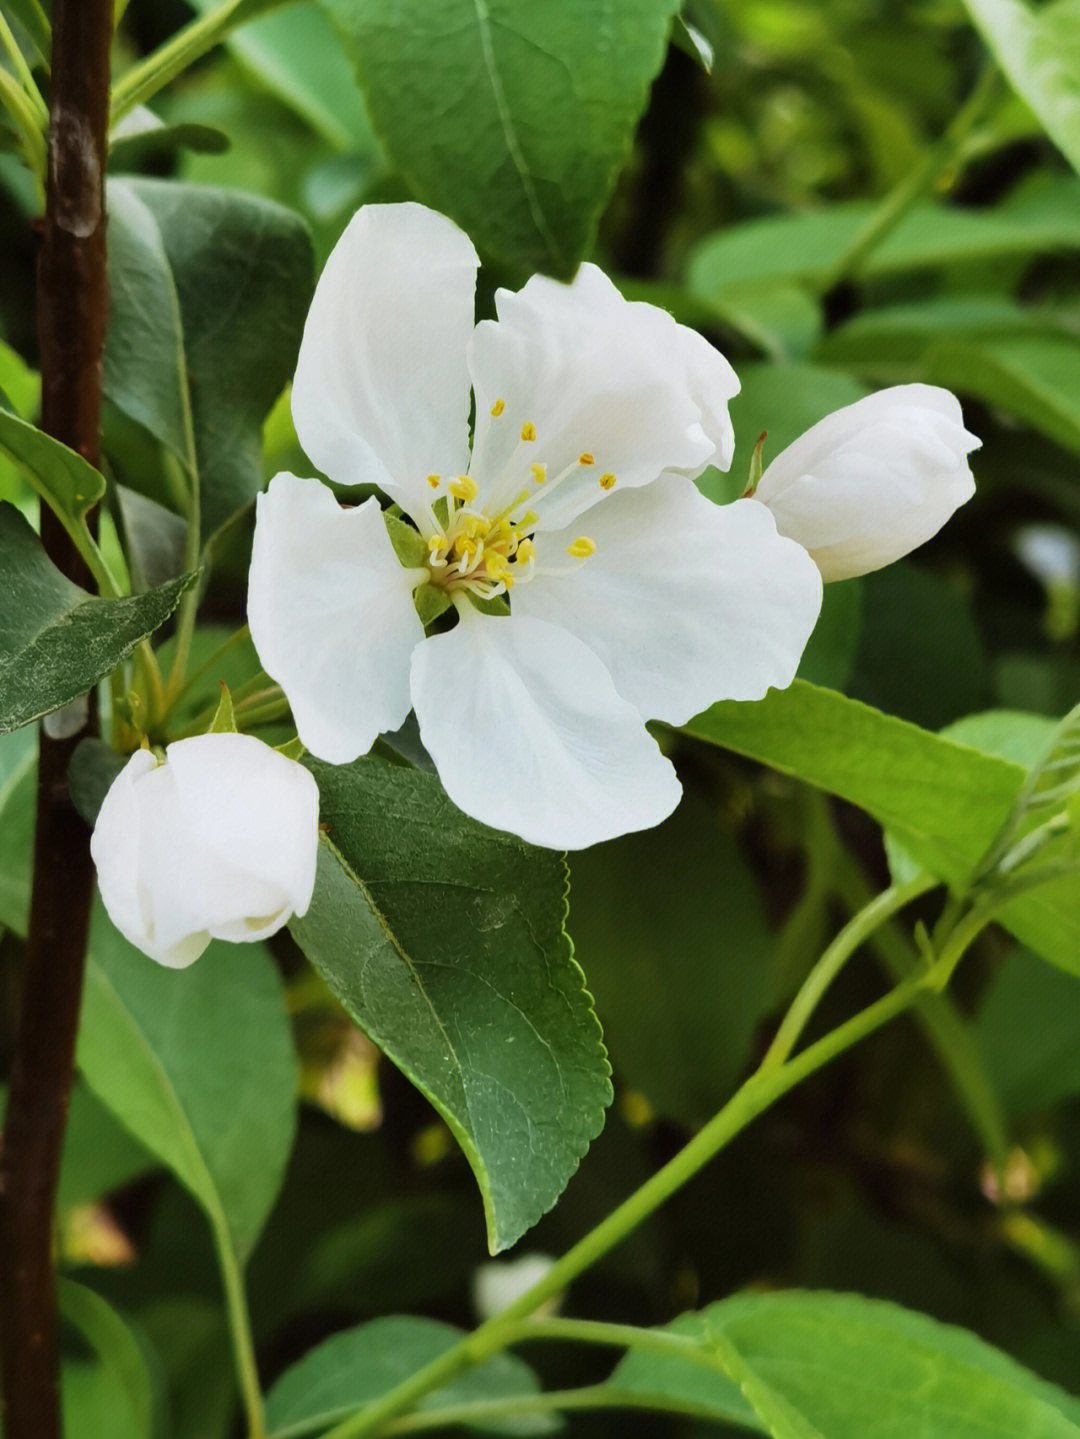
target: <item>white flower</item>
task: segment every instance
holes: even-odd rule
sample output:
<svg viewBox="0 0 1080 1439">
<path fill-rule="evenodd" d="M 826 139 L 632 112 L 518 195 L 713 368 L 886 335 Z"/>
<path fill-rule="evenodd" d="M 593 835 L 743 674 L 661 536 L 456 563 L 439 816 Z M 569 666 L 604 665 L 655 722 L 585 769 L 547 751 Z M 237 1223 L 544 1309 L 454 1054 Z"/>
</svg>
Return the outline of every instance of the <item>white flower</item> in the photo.
<svg viewBox="0 0 1080 1439">
<path fill-rule="evenodd" d="M 914 384 L 890 388 L 866 397 L 825 417 L 779 454 L 766 469 L 753 496 L 770 508 L 780 534 L 798 541 L 810 552 L 827 582 L 869 573 L 901 558 L 934 536 L 960 505 L 974 494 L 974 481 L 965 456 L 982 442 L 964 428 L 960 405 L 955 396 L 943 388 Z"/>
<path fill-rule="evenodd" d="M 314 887 L 318 839 L 318 790 L 308 770 L 251 736 L 220 732 L 177 741 L 168 747 L 163 765 L 147 749 L 136 751 L 112 784 L 101 807 L 91 841 L 102 900 L 115 926 L 132 944 L 163 965 L 184 968 L 200 956 L 212 939 L 255 941 L 274 933 L 293 915 L 306 913 Z"/>
<path fill-rule="evenodd" d="M 779 537 L 769 512 L 750 500 L 719 508 L 701 497 L 691 478 L 709 464 L 729 466 L 734 442 L 726 404 L 739 387 L 730 365 L 705 340 L 653 306 L 627 302 L 596 267 L 583 266 L 571 286 L 534 276 L 519 293 L 497 292 L 498 321 L 472 322 L 477 259 L 469 239 L 446 218 L 413 204 L 365 207 L 352 221 L 326 264 L 308 317 L 293 390 L 293 414 L 303 448 L 333 481 L 376 485 L 401 506 L 419 530 L 424 563 L 408 569 L 395 556 L 375 500 L 344 510 L 320 482 L 279 474 L 259 499 L 249 589 L 249 623 L 262 662 L 290 699 L 301 739 L 314 754 L 335 764 L 351 761 L 415 708 L 422 738 L 452 799 L 465 813 L 544 846 L 573 849 L 660 822 L 677 804 L 681 788 L 645 726 L 647 717 L 680 724 L 718 698 L 753 699 L 790 682 L 820 607 L 820 576 L 803 549 Z M 426 639 L 411 596 L 424 583 L 456 608 L 456 626 Z M 509 599 L 509 615 L 482 613 L 471 600 Z M 471 453 L 467 418 L 470 387 L 476 416 Z"/>
</svg>

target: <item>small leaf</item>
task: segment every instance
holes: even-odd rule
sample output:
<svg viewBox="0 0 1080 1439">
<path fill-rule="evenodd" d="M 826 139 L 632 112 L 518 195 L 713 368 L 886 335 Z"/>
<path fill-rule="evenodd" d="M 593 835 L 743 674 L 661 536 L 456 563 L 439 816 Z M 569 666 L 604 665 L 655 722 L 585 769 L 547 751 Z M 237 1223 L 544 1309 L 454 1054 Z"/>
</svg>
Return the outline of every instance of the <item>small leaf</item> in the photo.
<svg viewBox="0 0 1080 1439">
<path fill-rule="evenodd" d="M 266 1420 L 271 1439 L 294 1439 L 321 1432 L 390 1391 L 400 1380 L 443 1355 L 465 1336 L 449 1325 L 419 1317 L 394 1316 L 378 1319 L 326 1339 L 283 1374 L 267 1395 Z M 469 1402 L 512 1398 L 540 1393 L 540 1385 L 532 1369 L 518 1357 L 504 1353 L 469 1370 L 446 1385 L 424 1396 L 416 1408 L 435 1424 L 439 1410 Z M 487 1421 L 482 1426 L 487 1432 L 509 1434 L 544 1434 L 559 1429 L 560 1421 L 549 1415 L 533 1415 L 523 1420 Z"/>
<path fill-rule="evenodd" d="M 315 895 L 308 913 L 290 924 L 294 936 L 352 1017 L 442 1113 L 465 1152 L 481 1188 L 493 1252 L 510 1246 L 555 1203 L 599 1129 L 612 1091 L 599 1027 L 565 931 L 566 870 L 563 858 L 482 826 L 455 809 L 434 776 L 369 758 L 344 767 L 306 760 L 320 787 L 320 815 L 334 843 L 322 842 Z"/>
<path fill-rule="evenodd" d="M 775 1436 L 819 1434 L 830 1439 L 894 1439 L 915 1434 L 951 1439 L 1080 1439 L 1080 1402 L 966 1331 L 892 1305 L 854 1295 L 794 1292 L 774 1294 L 743 1294 L 678 1318 L 667 1331 L 698 1341 L 706 1352 L 733 1351 L 745 1399 L 732 1383 L 689 1360 L 633 1351 L 619 1364 L 608 1383 L 614 1391 L 670 1401 L 674 1407 L 724 1421 L 749 1422 L 738 1410 L 748 1399 L 764 1431 Z"/>
<path fill-rule="evenodd" d="M 484 250 L 527 269 L 569 277 L 587 249 L 665 53 L 675 0 L 622 0 L 615 11 L 607 0 L 533 0 L 526 6 L 518 0 L 441 0 L 323 0 L 323 6 L 339 27 L 357 71 L 377 134 L 421 199 L 455 219 Z"/>
<path fill-rule="evenodd" d="M 96 599 L 69 580 L 53 566 L 32 528 L 13 506 L 0 503 L 0 734 L 27 724 L 87 692 L 168 618 L 197 574 L 191 573 L 145 594 L 115 599 Z"/>
<path fill-rule="evenodd" d="M 60 515 L 73 520 L 81 518 L 105 493 L 104 477 L 80 455 L 4 408 L 0 408 L 0 453 L 17 466 L 46 502 Z"/>
<path fill-rule="evenodd" d="M 63 1318 L 79 1332 L 95 1352 L 115 1387 L 114 1408 L 110 1418 L 110 1432 L 127 1439 L 158 1439 L 167 1432 L 164 1394 L 150 1361 L 148 1346 L 106 1300 L 84 1285 L 62 1277 L 58 1283 L 58 1307 Z M 65 1433 L 76 1436 L 82 1431 L 79 1413 L 68 1415 L 68 1406 L 65 1402 Z"/>
</svg>

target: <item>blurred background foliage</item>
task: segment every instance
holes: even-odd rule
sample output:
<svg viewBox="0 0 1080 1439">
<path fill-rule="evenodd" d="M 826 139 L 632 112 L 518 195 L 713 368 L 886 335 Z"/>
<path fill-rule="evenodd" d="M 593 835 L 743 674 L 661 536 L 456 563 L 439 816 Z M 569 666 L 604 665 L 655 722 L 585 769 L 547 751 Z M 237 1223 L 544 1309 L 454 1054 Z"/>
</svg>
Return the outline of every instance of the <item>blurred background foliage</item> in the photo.
<svg viewBox="0 0 1080 1439">
<path fill-rule="evenodd" d="M 965 9 L 953 0 L 688 0 L 600 224 L 592 254 L 631 295 L 664 304 L 719 344 L 741 375 L 733 472 L 702 480 L 718 499 L 741 493 L 756 437 L 768 430 L 766 460 L 819 417 L 876 386 L 919 379 L 953 387 L 984 447 L 974 459 L 979 494 L 929 547 L 885 572 L 831 588 L 802 675 L 934 730 L 989 709 L 1055 717 L 1077 700 L 1080 680 L 1080 178 L 995 71 Z M 683 1193 L 572 1289 L 567 1313 L 657 1323 L 744 1286 L 826 1288 L 882 1296 L 970 1328 L 1073 1391 L 1080 1373 L 1080 985 L 995 931 L 982 941 L 942 1011 L 903 1019 L 799 1089 L 757 1123 Z M 665 736 L 688 796 L 663 827 L 574 857 L 569 926 L 605 1029 L 616 1078 L 616 1106 L 560 1204 L 523 1242 L 524 1250 L 560 1253 L 669 1156 L 734 1090 L 825 941 L 889 877 L 880 832 L 866 817 L 799 784 L 683 736 Z M 283 932 L 271 944 L 287 988 L 304 1098 L 287 1178 L 248 1271 L 261 1370 L 268 1383 L 323 1336 L 394 1309 L 472 1324 L 474 1276 L 485 1258 L 480 1206 L 465 1161 L 423 1100 L 352 1028 Z M 153 101 L 168 130 L 117 141 L 116 169 L 253 192 L 305 216 L 320 265 L 358 204 L 409 197 L 411 186 L 374 133 L 349 57 L 327 12 L 298 2 L 247 25 Z M 211 1240 L 193 1203 L 86 1089 L 75 1093 L 63 1184 L 60 1247 L 67 1267 L 128 1315 L 172 1409 L 176 1439 L 223 1439 L 236 1431 L 236 1401 Z M 0 154 L 0 245 L 5 256 L 0 387 L 20 412 L 34 414 L 33 186 L 11 150 Z M 816 1034 L 878 995 L 911 943 L 896 926 L 846 970 L 813 1025 Z M 115 1372 L 96 1364 L 72 1331 L 72 1438 L 121 1432 Z M 114 404 L 105 421 L 110 469 L 167 505 L 160 447 Z M 133 0 L 115 40 L 118 74 L 192 18 L 183 0 Z M 8 745 L 0 773 L 0 912 L 29 813 L 24 760 Z M 961 1043 L 975 1052 L 998 1119 L 997 1173 L 948 1062 Z M 209 612 L 230 630 L 241 618 L 249 529 L 239 525 L 214 576 Z M 693 1419 L 596 1414 L 569 1420 L 569 1433 L 695 1436 Z M 596 1355 L 548 1349 L 529 1355 L 549 1385 L 568 1388 L 605 1372 Z M 306 471 L 283 400 L 263 430 L 264 468 Z M 526 276 L 513 254 L 487 255 L 480 303 Z M 1010 756 L 1041 726 L 1004 719 L 983 746 Z M 864 228 L 899 194 L 903 214 L 861 253 Z M 0 495 L 33 512 L 32 494 L 0 463 Z M 0 974 L 10 989 L 19 938 L 0 938 Z"/>
</svg>

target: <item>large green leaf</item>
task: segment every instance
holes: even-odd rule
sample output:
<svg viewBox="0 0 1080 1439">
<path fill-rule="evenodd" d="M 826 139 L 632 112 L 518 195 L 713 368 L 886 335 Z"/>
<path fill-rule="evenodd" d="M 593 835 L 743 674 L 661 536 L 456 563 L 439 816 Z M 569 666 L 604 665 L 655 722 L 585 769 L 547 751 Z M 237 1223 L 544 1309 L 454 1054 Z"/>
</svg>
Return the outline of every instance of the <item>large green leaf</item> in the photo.
<svg viewBox="0 0 1080 1439">
<path fill-rule="evenodd" d="M 824 1439 L 1021 1439 L 1080 1439 L 1080 1402 L 968 1332 L 887 1303 L 842 1293 L 743 1294 L 678 1318 L 667 1331 L 699 1341 L 706 1351 L 730 1353 L 730 1367 L 739 1369 L 743 1396 L 722 1376 L 695 1362 L 634 1351 L 618 1365 L 609 1383 L 612 1390 L 670 1402 L 675 1407 L 729 1421 L 748 1400 L 758 1413 L 762 1429 L 775 1436 L 820 1435 Z"/>
<path fill-rule="evenodd" d="M 674 814 L 658 829 L 617 839 L 572 856 L 571 920 L 577 952 L 592 983 L 615 1070 L 626 1083 L 644 1093 L 656 1111 L 692 1125 L 706 1121 L 730 1093 L 749 1057 L 758 1025 L 771 1007 L 770 936 L 754 879 L 732 838 L 706 804 L 688 793 Z"/>
<path fill-rule="evenodd" d="M 893 834 L 919 863 L 946 883 L 965 884 L 1013 806 L 1027 771 L 1020 765 L 970 748 L 827 690 L 796 680 L 787 691 L 773 691 L 759 703 L 719 703 L 690 722 L 688 732 L 797 776 L 864 809 Z M 1003 909 L 1000 921 L 1037 952 L 1073 973 L 1080 973 L 1080 882 L 1071 877 L 1031 890 Z"/>
<path fill-rule="evenodd" d="M 1048 965 L 1038 963 L 1030 953 L 1017 952 L 997 973 L 981 1001 L 977 1021 L 977 1035 L 986 1065 L 1010 1113 L 1023 1115 L 1080 1095 L 1080 987 L 1073 978 Z"/>
<path fill-rule="evenodd" d="M 0 926 L 25 936 L 29 900 L 36 792 L 37 730 L 27 727 L 0 737 Z"/>
<path fill-rule="evenodd" d="M 601 1033 L 565 930 L 567 877 L 564 859 L 469 820 L 452 805 L 434 776 L 370 758 L 345 767 L 308 762 L 321 790 L 321 818 L 331 838 L 321 849 L 315 894 L 308 914 L 291 922 L 292 933 L 355 1020 L 437 1107 L 461 1144 L 481 1186 L 492 1252 L 510 1246 L 555 1203 L 601 1125 L 612 1088 Z"/>
<path fill-rule="evenodd" d="M 573 6 L 559 0 L 441 0 L 321 0 L 346 37 L 378 136 L 423 201 L 455 218 L 483 249 L 525 267 L 568 277 L 588 247 L 664 54 L 676 0 L 579 0 Z"/>
<path fill-rule="evenodd" d="M 203 1206 L 221 1242 L 230 1243 L 241 1260 L 250 1252 L 280 1188 L 294 1133 L 298 1074 L 277 971 L 264 946 L 213 943 L 197 964 L 178 972 L 155 965 L 121 938 L 98 905 L 93 916 L 78 1062 L 87 1084 L 148 1151 L 165 1163 Z"/>
<path fill-rule="evenodd" d="M 1014 88 L 1031 109 L 1074 168 L 1080 170 L 1080 3 L 1076 0 L 1055 0 L 1035 8 L 1020 0 L 964 0 L 969 13 Z"/>
<path fill-rule="evenodd" d="M 859 200 L 801 214 L 786 214 L 749 220 L 707 238 L 693 252 L 687 277 L 691 291 L 705 300 L 721 300 L 764 287 L 789 286 L 796 281 L 816 289 L 827 282 L 836 259 L 854 240 L 874 212 L 874 202 Z M 867 278 L 920 269 L 1014 256 L 1033 256 L 1052 249 L 1076 249 L 1080 243 L 1075 226 L 1064 213 L 1044 208 L 978 211 L 923 203 L 912 208 L 866 258 L 861 273 Z"/>
<path fill-rule="evenodd" d="M 280 1377 L 267 1396 L 266 1420 L 270 1439 L 294 1439 L 320 1432 L 388 1392 L 394 1386 L 453 1347 L 464 1335 L 449 1325 L 420 1317 L 394 1316 L 375 1320 L 325 1340 Z M 505 1399 L 539 1393 L 540 1385 L 530 1366 L 514 1355 L 499 1355 L 424 1397 L 417 1408 L 433 1420 L 440 1409 L 468 1402 Z M 522 1426 L 521 1421 L 487 1422 L 483 1427 L 491 1432 L 543 1434 L 560 1427 L 552 1416 L 533 1415 Z"/>
<path fill-rule="evenodd" d="M 50 561 L 33 529 L 12 505 L 0 504 L 0 734 L 39 718 L 83 694 L 118 665 L 140 642 L 164 623 L 195 576 L 189 573 L 145 594 L 114 599 L 97 599 L 66 578 Z"/>
<path fill-rule="evenodd" d="M 207 536 L 253 499 L 263 482 L 261 426 L 292 371 L 312 290 L 312 246 L 304 220 L 292 212 L 255 196 L 218 188 L 131 179 L 110 181 L 111 232 L 110 251 L 111 312 L 106 351 L 105 391 L 114 404 L 167 445 L 201 489 L 202 535 Z"/>
</svg>

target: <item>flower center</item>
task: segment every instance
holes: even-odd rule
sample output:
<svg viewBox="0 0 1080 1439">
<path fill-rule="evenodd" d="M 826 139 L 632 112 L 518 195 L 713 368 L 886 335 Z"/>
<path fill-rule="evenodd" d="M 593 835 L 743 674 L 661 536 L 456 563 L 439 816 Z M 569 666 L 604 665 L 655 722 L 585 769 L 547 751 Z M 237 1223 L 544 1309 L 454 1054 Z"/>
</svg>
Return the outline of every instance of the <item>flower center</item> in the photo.
<svg viewBox="0 0 1080 1439">
<path fill-rule="evenodd" d="M 520 464 L 524 483 L 513 500 L 492 516 L 478 508 L 479 487 L 472 475 L 460 475 L 445 483 L 440 475 L 428 475 L 428 484 L 438 497 L 428 511 L 432 531 L 427 540 L 430 582 L 452 594 L 465 592 L 484 600 L 497 597 L 539 573 L 556 574 L 569 572 L 537 567 L 535 534 L 538 516 L 531 502 L 555 490 L 572 475 L 591 469 L 597 463 L 592 453 L 584 452 L 558 475 L 550 478 L 547 465 L 530 459 L 537 438 L 536 427 L 529 420 L 521 425 L 520 441 L 511 459 L 511 474 Z M 574 561 L 573 570 L 597 550 L 591 538 L 581 534 L 566 549 Z M 604 473 L 597 480 L 605 494 L 615 486 L 615 474 Z M 490 412 L 495 419 L 503 415 L 505 403 L 498 399 Z"/>
</svg>

